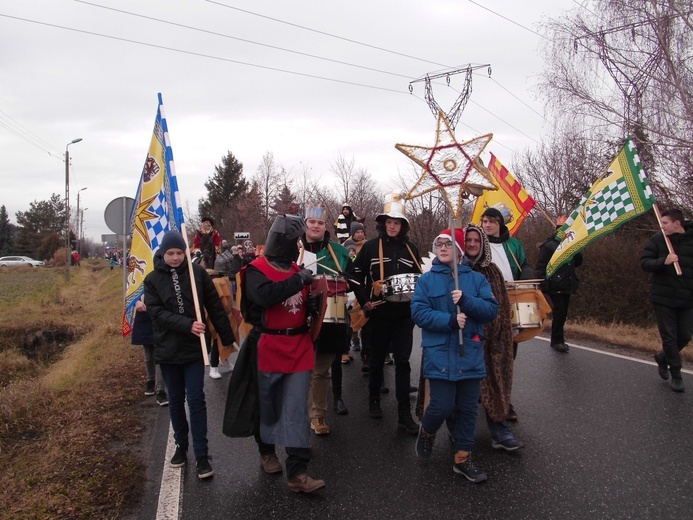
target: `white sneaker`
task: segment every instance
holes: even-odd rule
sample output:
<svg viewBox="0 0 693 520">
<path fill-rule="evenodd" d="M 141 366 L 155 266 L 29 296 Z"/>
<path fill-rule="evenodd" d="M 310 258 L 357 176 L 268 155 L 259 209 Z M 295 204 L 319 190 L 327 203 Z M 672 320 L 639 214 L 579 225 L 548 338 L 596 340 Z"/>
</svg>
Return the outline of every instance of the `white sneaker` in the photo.
<svg viewBox="0 0 693 520">
<path fill-rule="evenodd" d="M 221 375 L 218 369 L 218 367 L 210 367 L 209 373 L 209 377 L 212 379 L 221 379 Z"/>
</svg>

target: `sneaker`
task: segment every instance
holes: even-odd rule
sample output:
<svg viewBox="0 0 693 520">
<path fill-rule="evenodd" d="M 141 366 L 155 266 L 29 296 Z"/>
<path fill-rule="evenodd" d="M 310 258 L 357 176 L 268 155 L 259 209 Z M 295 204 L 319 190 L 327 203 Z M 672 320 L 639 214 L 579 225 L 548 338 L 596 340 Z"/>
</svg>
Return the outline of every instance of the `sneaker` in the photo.
<svg viewBox="0 0 693 520">
<path fill-rule="evenodd" d="M 409 434 L 414 435 L 419 434 L 419 425 L 413 419 L 410 412 L 408 411 L 405 413 L 400 413 L 398 419 L 398 429 L 404 431 Z"/>
<path fill-rule="evenodd" d="M 146 384 L 146 388 L 144 392 L 145 397 L 146 396 L 150 396 L 155 394 L 155 381 L 148 381 Z"/>
<path fill-rule="evenodd" d="M 551 347 L 555 350 L 562 353 L 568 353 L 569 351 L 569 347 L 567 344 L 563 343 L 559 343 L 553 344 L 552 342 Z"/>
<path fill-rule="evenodd" d="M 435 434 L 430 434 L 425 432 L 422 425 L 420 425 L 417 440 L 415 447 L 415 452 L 418 458 L 423 461 L 427 462 L 431 459 L 432 451 L 435 439 Z"/>
<path fill-rule="evenodd" d="M 348 354 L 343 354 L 341 358 L 341 363 L 344 364 L 348 364 L 350 363 L 352 359 L 351 358 Z"/>
<path fill-rule="evenodd" d="M 380 401 L 378 400 L 370 400 L 369 405 L 369 416 L 372 418 L 382 418 L 383 416 L 383 412 L 380 405 Z"/>
<path fill-rule="evenodd" d="M 216 380 L 221 379 L 221 375 L 219 371 L 218 367 L 210 367 L 209 373 L 209 377 L 212 379 Z"/>
<path fill-rule="evenodd" d="M 479 483 L 487 480 L 487 475 L 481 470 L 474 466 L 471 456 L 471 452 L 461 451 L 455 454 L 455 463 L 453 467 L 453 471 L 458 474 L 462 475 L 470 481 L 475 483 Z"/>
<path fill-rule="evenodd" d="M 174 454 L 170 461 L 170 465 L 175 468 L 180 467 L 186 464 L 187 458 L 187 447 L 183 447 L 176 444 L 176 449 Z"/>
<path fill-rule="evenodd" d="M 161 391 L 156 394 L 156 399 L 157 403 L 160 407 L 167 406 L 169 402 L 167 396 L 166 392 Z"/>
<path fill-rule="evenodd" d="M 678 378 L 672 377 L 671 382 L 671 387 L 672 391 L 679 393 L 681 393 L 685 391 L 683 383 L 682 378 Z"/>
<path fill-rule="evenodd" d="M 322 480 L 314 479 L 307 474 L 303 473 L 288 480 L 289 489 L 293 492 L 300 493 L 311 493 L 325 487 L 325 482 Z"/>
<path fill-rule="evenodd" d="M 199 479 L 203 479 L 211 477 L 214 475 L 214 472 L 209 461 L 210 457 L 205 456 L 197 459 L 197 475 Z"/>
<path fill-rule="evenodd" d="M 360 340 L 356 339 L 357 340 L 352 341 L 351 350 L 357 352 L 361 351 L 361 345 Z"/>
<path fill-rule="evenodd" d="M 281 464 L 278 459 L 276 453 L 272 453 L 264 455 L 260 455 L 260 460 L 261 466 L 263 470 L 266 474 L 277 474 L 282 472 L 282 468 Z"/>
<path fill-rule="evenodd" d="M 670 376 L 667 362 L 663 357 L 658 354 L 654 354 L 654 359 L 657 364 L 658 368 L 658 373 L 661 379 L 668 380 Z"/>
<path fill-rule="evenodd" d="M 511 452 L 518 450 L 524 447 L 524 444 L 513 436 L 502 440 L 491 439 L 491 445 L 493 449 L 502 449 L 506 451 Z"/>
<path fill-rule="evenodd" d="M 323 417 L 315 417 L 311 419 L 311 428 L 316 435 L 326 435 L 330 433 L 329 427 Z"/>
<path fill-rule="evenodd" d="M 394 364 L 394 360 L 392 356 L 392 354 L 388 354 L 385 359 L 384 362 L 385 365 L 390 365 Z"/>
<path fill-rule="evenodd" d="M 512 404 L 510 404 L 508 414 L 506 418 L 507 421 L 516 422 L 518 421 L 518 416 Z"/>
</svg>

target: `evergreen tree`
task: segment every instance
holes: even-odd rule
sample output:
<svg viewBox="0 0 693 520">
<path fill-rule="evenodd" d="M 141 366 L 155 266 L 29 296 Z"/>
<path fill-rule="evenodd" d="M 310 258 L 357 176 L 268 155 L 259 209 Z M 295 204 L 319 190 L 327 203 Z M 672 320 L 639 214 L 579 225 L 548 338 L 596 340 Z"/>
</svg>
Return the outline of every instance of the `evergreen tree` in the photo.
<svg viewBox="0 0 693 520">
<path fill-rule="evenodd" d="M 299 211 L 299 207 L 295 196 L 291 191 L 288 185 L 284 184 L 271 206 L 272 211 L 274 216 L 281 214 L 297 214 Z"/>
<path fill-rule="evenodd" d="M 64 237 L 65 213 L 65 205 L 60 195 L 54 194 L 48 200 L 31 202 L 29 211 L 16 213 L 17 222 L 20 226 L 20 231 L 14 244 L 14 254 L 34 257 L 46 255 L 46 259 L 52 257 L 54 251 L 48 251 L 42 244 L 46 236 L 59 234 Z M 48 240 L 47 244 L 54 243 Z"/>
<path fill-rule="evenodd" d="M 0 207 L 0 256 L 4 256 L 12 254 L 12 247 L 14 226 L 10 223 L 5 204 Z"/>
<path fill-rule="evenodd" d="M 204 183 L 208 193 L 206 198 L 200 200 L 198 207 L 201 216 L 206 215 L 222 214 L 227 213 L 223 210 L 230 208 L 237 199 L 246 192 L 248 188 L 248 184 L 243 175 L 243 166 L 229 150 L 226 156 L 222 157 L 220 165 L 215 166 L 215 173 Z M 220 222 L 217 227 L 222 224 Z"/>
</svg>

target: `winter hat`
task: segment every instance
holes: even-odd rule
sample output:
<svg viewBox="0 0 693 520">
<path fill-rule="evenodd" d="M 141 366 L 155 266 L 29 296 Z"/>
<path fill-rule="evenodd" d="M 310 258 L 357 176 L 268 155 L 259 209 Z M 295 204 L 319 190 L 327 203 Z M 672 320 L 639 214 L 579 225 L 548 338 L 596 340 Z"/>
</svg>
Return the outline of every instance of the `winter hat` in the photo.
<svg viewBox="0 0 693 520">
<path fill-rule="evenodd" d="M 497 209 L 493 207 L 489 207 L 483 212 L 482 217 L 489 217 L 497 220 L 500 226 L 504 226 L 505 224 L 504 218 L 501 212 Z"/>
<path fill-rule="evenodd" d="M 159 249 L 162 255 L 166 253 L 169 249 L 179 249 L 185 252 L 186 248 L 186 244 L 183 237 L 178 231 L 174 230 L 170 230 L 164 234 L 164 236 L 160 244 L 160 248 Z"/>
<path fill-rule="evenodd" d="M 353 236 L 357 231 L 362 230 L 365 232 L 365 229 L 363 224 L 359 222 L 355 221 L 354 220 L 351 224 L 350 229 L 350 235 Z"/>
<path fill-rule="evenodd" d="M 238 248 L 236 246 L 232 246 L 231 248 L 231 252 L 234 253 L 234 254 L 238 252 Z"/>
<path fill-rule="evenodd" d="M 343 244 L 344 247 L 348 249 L 353 249 L 355 252 L 357 248 L 356 243 L 351 239 L 347 239 Z"/>
<path fill-rule="evenodd" d="M 213 218 L 210 216 L 206 216 L 201 219 L 201 220 L 202 223 L 207 222 L 209 222 L 213 228 L 215 226 L 215 222 Z"/>
<path fill-rule="evenodd" d="M 463 229 L 459 228 L 455 228 L 455 235 L 456 239 L 455 241 L 460 258 L 464 255 L 464 246 L 465 242 Z M 446 239 L 452 241 L 451 231 L 449 228 L 442 231 L 434 240 L 433 250 L 435 251 L 435 243 L 440 239 Z"/>
</svg>

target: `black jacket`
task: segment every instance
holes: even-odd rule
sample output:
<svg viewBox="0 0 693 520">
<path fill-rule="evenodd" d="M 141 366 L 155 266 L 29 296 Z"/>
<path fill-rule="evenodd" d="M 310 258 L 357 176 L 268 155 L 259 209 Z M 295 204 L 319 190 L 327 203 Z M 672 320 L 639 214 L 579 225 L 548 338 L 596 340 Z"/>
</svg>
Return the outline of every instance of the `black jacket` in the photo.
<svg viewBox="0 0 693 520">
<path fill-rule="evenodd" d="M 354 291 L 359 302 L 362 306 L 371 299 L 371 293 L 373 282 L 381 279 L 380 272 L 379 249 L 379 243 L 382 238 L 383 254 L 384 279 L 397 274 L 412 273 L 420 274 L 417 263 L 421 263 L 420 255 L 417 247 L 409 241 L 407 235 L 391 238 L 383 231 L 379 231 L 379 237 L 366 241 L 354 261 L 354 277 L 361 285 L 356 287 Z M 372 313 L 395 318 L 410 314 L 410 302 L 397 303 L 389 302 L 378 307 Z M 408 245 L 415 258 L 415 261 L 406 246 Z"/>
<path fill-rule="evenodd" d="M 641 265 L 643 270 L 652 273 L 652 281 L 650 299 L 653 303 L 670 307 L 685 308 L 693 307 L 693 222 L 683 222 L 685 233 L 676 233 L 669 236 L 674 251 L 678 256 L 682 273 L 681 277 L 676 274 L 674 265 L 663 265 L 668 253 L 663 233 L 659 232 L 653 235 L 649 240 L 641 256 Z"/>
<path fill-rule="evenodd" d="M 575 269 L 581 266 L 583 262 L 583 254 L 579 252 L 568 262 L 564 264 L 548 279 L 546 279 L 546 269 L 549 262 L 560 243 L 554 232 L 554 235 L 545 241 L 540 247 L 535 273 L 536 277 L 543 280 L 541 287 L 542 291 L 549 294 L 574 294 L 577 290 L 579 283 L 579 279 L 576 274 Z"/>
<path fill-rule="evenodd" d="M 199 337 L 190 332 L 196 317 L 187 261 L 174 270 L 164 263 L 158 251 L 154 259 L 156 268 L 146 276 L 144 283 L 145 303 L 154 327 L 155 363 L 183 364 L 195 361 L 201 358 L 202 354 Z M 204 268 L 198 264 L 192 264 L 203 323 L 207 312 L 224 345 L 231 345 L 234 339 L 229 320 L 211 278 Z M 174 284 L 174 271 L 178 279 L 178 285 Z"/>
</svg>

